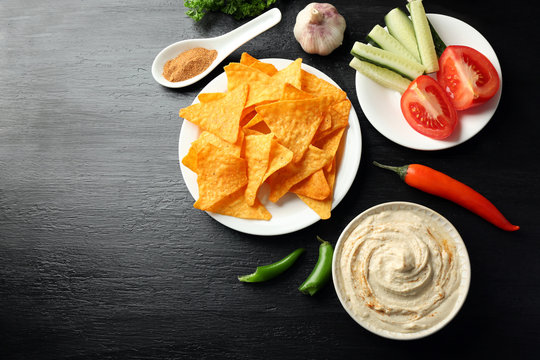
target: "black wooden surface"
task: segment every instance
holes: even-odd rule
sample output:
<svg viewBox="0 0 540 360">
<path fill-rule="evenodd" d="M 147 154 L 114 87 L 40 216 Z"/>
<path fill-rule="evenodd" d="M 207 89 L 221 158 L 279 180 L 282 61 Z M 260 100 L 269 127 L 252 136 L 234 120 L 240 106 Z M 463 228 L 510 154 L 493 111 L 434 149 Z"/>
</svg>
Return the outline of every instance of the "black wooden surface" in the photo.
<svg viewBox="0 0 540 360">
<path fill-rule="evenodd" d="M 3 0 L 0 4 L 0 359 L 51 359 L 206 358 L 237 359 L 272 358 L 373 358 L 462 357 L 487 358 L 495 355 L 534 359 L 540 334 L 540 229 L 538 223 L 539 148 L 538 143 L 538 34 L 535 13 L 528 2 L 425 1 L 428 12 L 450 15 L 471 24 L 488 39 L 498 55 L 503 72 L 503 91 L 500 106 L 488 126 L 468 142 L 447 150 L 426 152 L 408 149 L 392 143 L 377 132 L 362 114 L 354 89 L 354 71 L 348 67 L 349 50 L 355 40 L 360 40 L 392 7 L 403 6 L 404 1 L 334 1 L 348 22 L 344 45 L 327 58 L 305 54 L 293 38 L 292 29 L 296 15 L 309 1 L 276 1 L 284 16 L 280 24 L 238 49 L 224 62 L 237 61 L 244 50 L 257 57 L 304 58 L 304 62 L 326 72 L 348 93 L 359 116 L 363 138 L 362 161 L 354 186 L 329 219 L 292 234 L 272 237 L 251 236 L 228 229 L 192 207 L 193 201 L 182 179 L 178 163 L 179 109 L 191 103 L 201 88 L 222 71 L 218 68 L 206 79 L 181 91 L 163 88 L 152 80 L 150 68 L 154 56 L 165 46 L 177 40 L 220 35 L 244 23 L 222 14 L 210 14 L 197 24 L 186 16 L 182 0 L 37 1 Z M 446 328 L 428 338 L 408 342 L 390 341 L 369 333 L 354 322 L 342 308 L 331 284 L 312 299 L 296 291 L 316 261 L 316 234 L 334 243 L 347 223 L 360 212 L 379 203 L 397 200 L 417 202 L 442 214 L 456 226 L 467 246 L 473 271 L 469 296 L 460 313 Z M 405 186 L 394 175 L 371 166 L 373 159 L 393 164 L 420 163 L 439 169 L 481 191 L 522 229 L 508 234 L 454 204 Z M 239 283 L 235 276 L 251 272 L 257 264 L 272 262 L 300 245 L 308 249 L 297 265 L 278 280 L 254 286 Z"/>
</svg>

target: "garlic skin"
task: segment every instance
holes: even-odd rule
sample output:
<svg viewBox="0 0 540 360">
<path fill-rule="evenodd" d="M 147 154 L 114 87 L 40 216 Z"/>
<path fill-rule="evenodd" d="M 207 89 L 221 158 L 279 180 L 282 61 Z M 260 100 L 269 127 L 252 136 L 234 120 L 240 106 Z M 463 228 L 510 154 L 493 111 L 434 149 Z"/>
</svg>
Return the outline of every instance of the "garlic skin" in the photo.
<svg viewBox="0 0 540 360">
<path fill-rule="evenodd" d="M 310 3 L 302 10 L 297 14 L 296 21 L 294 28 L 294 35 L 304 51 L 310 54 L 328 55 L 342 44 L 344 33 L 346 26 L 346 21 L 333 5 L 326 3 Z"/>
</svg>

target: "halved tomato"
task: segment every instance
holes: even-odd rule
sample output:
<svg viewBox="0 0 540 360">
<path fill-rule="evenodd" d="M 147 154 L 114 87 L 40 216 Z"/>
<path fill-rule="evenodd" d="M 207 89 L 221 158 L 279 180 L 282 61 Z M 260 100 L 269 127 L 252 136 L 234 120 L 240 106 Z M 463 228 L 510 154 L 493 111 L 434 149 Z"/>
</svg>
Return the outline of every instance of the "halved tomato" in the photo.
<svg viewBox="0 0 540 360">
<path fill-rule="evenodd" d="M 443 139 L 448 137 L 453 131 L 457 123 L 457 115 L 456 111 L 445 92 L 436 80 L 426 75 L 421 75 L 412 82 L 403 94 L 401 98 L 401 109 L 404 116 L 411 127 L 418 132 L 426 136 L 436 139 Z"/>
<path fill-rule="evenodd" d="M 500 85 L 499 75 L 491 62 L 481 53 L 471 47 L 463 46 L 448 46 L 439 59 L 439 70 L 437 73 L 437 79 L 450 98 L 456 110 L 463 110 L 484 103 L 496 94 Z"/>
</svg>

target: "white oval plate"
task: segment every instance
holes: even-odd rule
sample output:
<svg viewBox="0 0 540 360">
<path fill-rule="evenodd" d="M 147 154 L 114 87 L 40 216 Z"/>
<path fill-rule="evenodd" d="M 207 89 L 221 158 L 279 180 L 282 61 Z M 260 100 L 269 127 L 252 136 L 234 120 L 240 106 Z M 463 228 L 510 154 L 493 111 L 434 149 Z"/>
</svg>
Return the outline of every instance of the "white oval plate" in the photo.
<svg viewBox="0 0 540 360">
<path fill-rule="evenodd" d="M 448 220 L 438 213 L 424 206 L 415 203 L 405 202 L 389 202 L 374 206 L 364 211 L 350 222 L 345 228 L 341 234 L 336 244 L 332 264 L 332 273 L 334 286 L 339 299 L 342 305 L 349 315 L 359 324 L 367 330 L 380 336 L 392 339 L 403 340 L 409 340 L 421 338 L 432 334 L 441 329 L 452 320 L 461 308 L 467 296 L 470 285 L 471 275 L 470 260 L 464 242 L 456 229 Z M 393 332 L 373 326 L 360 316 L 355 316 L 354 312 L 349 308 L 342 290 L 339 286 L 339 282 L 338 277 L 342 275 L 339 269 L 340 255 L 344 244 L 347 238 L 366 217 L 385 211 L 398 209 L 414 211 L 421 215 L 428 217 L 438 223 L 447 231 L 456 247 L 456 252 L 459 259 L 459 269 L 461 277 L 461 281 L 458 290 L 459 292 L 453 310 L 443 319 L 430 328 L 410 333 Z"/>
<path fill-rule="evenodd" d="M 271 221 L 259 220 L 249 220 L 208 212 L 210 216 L 225 226 L 244 233 L 269 236 L 290 233 L 304 228 L 320 220 L 318 215 L 294 194 L 288 193 L 276 203 L 268 201 L 268 188 L 264 183 L 259 192 L 259 198 L 272 215 Z M 336 207 L 343 198 L 351 186 L 358 170 L 360 161 L 362 144 L 361 133 L 358 118 L 353 106 L 351 106 L 349 124 L 344 141 L 342 154 L 336 179 L 332 209 Z M 200 128 L 189 121 L 183 121 L 179 138 L 179 158 L 182 175 L 190 193 L 194 199 L 198 199 L 197 175 L 182 164 L 181 159 L 187 154 L 192 142 L 200 136 Z M 222 73 L 205 86 L 200 93 L 215 92 L 223 92 L 227 90 L 227 81 L 226 74 Z M 310 66 L 303 63 L 301 68 L 339 87 L 334 81 L 322 72 Z M 285 68 L 292 60 L 271 58 L 260 60 L 275 65 L 278 70 Z M 197 96 L 193 103 L 198 102 Z"/>
<path fill-rule="evenodd" d="M 471 47 L 482 53 L 492 62 L 500 77 L 501 85 L 494 97 L 484 104 L 464 111 L 458 111 L 458 124 L 450 137 L 443 140 L 435 140 L 421 134 L 412 129 L 403 116 L 400 107 L 400 93 L 383 87 L 356 71 L 356 90 L 359 103 L 366 117 L 377 131 L 390 140 L 405 147 L 420 150 L 439 150 L 449 148 L 462 143 L 471 138 L 484 128 L 496 111 L 500 100 L 502 88 L 502 74 L 498 59 L 493 49 L 487 40 L 474 28 L 462 21 L 452 17 L 438 14 L 427 14 L 428 18 L 446 45 L 463 45 Z"/>
</svg>

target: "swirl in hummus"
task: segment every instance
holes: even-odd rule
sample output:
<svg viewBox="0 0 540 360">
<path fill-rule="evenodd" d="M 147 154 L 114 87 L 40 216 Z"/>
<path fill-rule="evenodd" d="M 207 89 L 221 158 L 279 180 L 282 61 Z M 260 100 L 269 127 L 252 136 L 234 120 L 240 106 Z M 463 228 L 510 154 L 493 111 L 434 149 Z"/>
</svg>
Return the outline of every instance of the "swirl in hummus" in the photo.
<svg viewBox="0 0 540 360">
<path fill-rule="evenodd" d="M 356 317 L 360 317 L 367 326 L 394 332 L 409 333 L 429 328 L 446 318 L 455 307 L 460 279 L 459 266 L 454 244 L 448 232 L 434 220 L 423 213 L 404 209 L 381 211 L 370 215 L 363 219 L 344 241 L 340 249 L 336 278 L 346 306 Z"/>
</svg>

